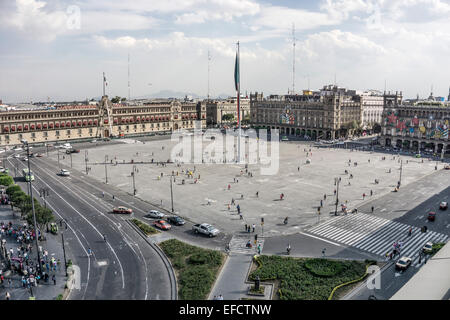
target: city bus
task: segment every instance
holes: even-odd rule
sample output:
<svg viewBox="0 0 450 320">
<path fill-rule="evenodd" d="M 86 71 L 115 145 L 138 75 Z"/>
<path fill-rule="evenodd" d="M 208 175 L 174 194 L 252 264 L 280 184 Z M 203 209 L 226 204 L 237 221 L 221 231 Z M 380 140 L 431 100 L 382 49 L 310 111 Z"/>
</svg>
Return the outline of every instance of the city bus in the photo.
<svg viewBox="0 0 450 320">
<path fill-rule="evenodd" d="M 25 181 L 29 182 L 30 181 L 34 181 L 34 176 L 32 171 L 29 172 L 28 168 L 24 168 L 26 169 L 23 169 L 23 175 L 25 179 Z"/>
</svg>

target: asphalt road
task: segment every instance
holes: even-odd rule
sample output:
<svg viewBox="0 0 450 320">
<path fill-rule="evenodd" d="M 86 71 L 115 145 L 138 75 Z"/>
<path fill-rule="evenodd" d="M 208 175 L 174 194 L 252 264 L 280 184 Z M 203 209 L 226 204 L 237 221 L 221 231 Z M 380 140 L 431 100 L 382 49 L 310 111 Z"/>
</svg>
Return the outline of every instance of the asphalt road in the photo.
<svg viewBox="0 0 450 320">
<path fill-rule="evenodd" d="M 45 158 L 31 158 L 31 167 L 35 177 L 33 184 L 34 197 L 39 199 L 39 189 L 48 188 L 50 195 L 46 198 L 47 204 L 54 212 L 56 216 L 67 221 L 69 228 L 65 233 L 66 248 L 68 259 L 72 259 L 74 265 L 80 267 L 81 288 L 72 291 L 69 299 L 97 300 L 120 299 L 161 299 L 168 300 L 174 297 L 171 282 L 167 268 L 156 251 L 139 235 L 128 225 L 123 216 L 109 214 L 114 204 L 99 197 L 99 190 L 73 175 L 72 177 L 60 177 L 55 174 L 59 171 L 52 163 L 48 163 Z M 13 158 L 7 160 L 10 172 L 14 173 L 14 165 L 18 166 L 18 176 L 27 164 L 23 161 Z M 20 176 L 16 181 L 22 186 L 23 190 L 27 190 L 24 180 Z M 93 256 L 88 256 L 88 247 L 93 251 Z M 106 234 L 107 242 L 102 239 Z"/>
</svg>

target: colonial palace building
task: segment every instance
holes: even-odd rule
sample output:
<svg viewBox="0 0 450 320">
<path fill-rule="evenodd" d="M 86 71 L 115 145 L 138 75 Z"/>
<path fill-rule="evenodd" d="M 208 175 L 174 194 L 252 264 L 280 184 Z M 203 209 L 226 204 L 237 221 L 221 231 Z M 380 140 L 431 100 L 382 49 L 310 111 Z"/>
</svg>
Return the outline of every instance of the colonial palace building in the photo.
<svg viewBox="0 0 450 320">
<path fill-rule="evenodd" d="M 380 139 L 382 145 L 395 147 L 399 149 L 408 150 L 419 152 L 425 151 L 439 155 L 446 156 L 450 154 L 449 126 L 450 118 L 450 102 L 434 101 L 432 99 L 421 101 L 420 100 L 406 104 L 396 105 L 392 104 L 385 107 L 383 116 L 382 133 Z"/>
<path fill-rule="evenodd" d="M 197 102 L 183 102 L 175 100 L 167 100 L 152 102 L 146 102 L 141 105 L 132 105 L 112 104 L 106 95 L 95 105 L 70 105 L 57 107 L 53 109 L 46 109 L 12 110 L 0 112 L 0 145 L 4 146 L 21 144 L 21 140 L 24 139 L 31 143 L 36 143 L 99 138 L 136 136 L 162 132 L 169 132 L 179 129 L 194 129 L 194 121 L 201 120 L 202 128 L 206 128 L 206 103 Z"/>
</svg>

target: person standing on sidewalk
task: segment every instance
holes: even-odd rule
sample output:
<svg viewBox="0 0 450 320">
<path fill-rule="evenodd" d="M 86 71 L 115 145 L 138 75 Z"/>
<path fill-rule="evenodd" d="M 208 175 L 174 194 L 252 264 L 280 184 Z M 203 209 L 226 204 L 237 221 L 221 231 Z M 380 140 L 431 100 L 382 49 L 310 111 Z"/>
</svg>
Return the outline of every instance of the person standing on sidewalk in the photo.
<svg viewBox="0 0 450 320">
<path fill-rule="evenodd" d="M 6 292 L 5 297 L 6 300 L 10 300 L 11 296 L 9 292 Z"/>
<path fill-rule="evenodd" d="M 54 284 L 55 286 L 56 284 L 56 279 L 55 275 L 52 276 L 52 280 Z"/>
</svg>

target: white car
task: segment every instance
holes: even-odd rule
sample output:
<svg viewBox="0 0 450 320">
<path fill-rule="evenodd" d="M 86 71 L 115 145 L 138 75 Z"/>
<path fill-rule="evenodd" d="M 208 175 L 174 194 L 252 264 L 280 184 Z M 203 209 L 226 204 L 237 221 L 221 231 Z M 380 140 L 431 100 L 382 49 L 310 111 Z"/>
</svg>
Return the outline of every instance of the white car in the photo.
<svg viewBox="0 0 450 320">
<path fill-rule="evenodd" d="M 23 148 L 19 147 L 14 148 L 15 151 L 23 151 Z M 30 148 L 31 148 L 31 147 L 30 146 Z"/>
<path fill-rule="evenodd" d="M 14 154 L 14 158 L 20 158 L 20 154 Z"/>
<path fill-rule="evenodd" d="M 70 176 L 70 172 L 69 171 L 65 169 L 61 169 L 60 173 L 58 174 L 61 176 Z"/>
<path fill-rule="evenodd" d="M 163 213 L 156 210 L 150 210 L 149 213 L 144 216 L 144 218 L 148 219 L 153 218 L 159 219 L 164 217 L 165 215 Z"/>
<path fill-rule="evenodd" d="M 432 242 L 428 242 L 423 246 L 422 251 L 426 253 L 431 253 L 433 250 L 433 244 Z"/>
<path fill-rule="evenodd" d="M 395 266 L 395 268 L 401 270 L 405 270 L 411 265 L 412 261 L 412 259 L 404 256 L 405 257 L 401 257 L 397 262 Z"/>
<path fill-rule="evenodd" d="M 442 210 L 446 210 L 448 207 L 448 203 L 446 202 L 441 202 L 439 208 Z"/>
</svg>

